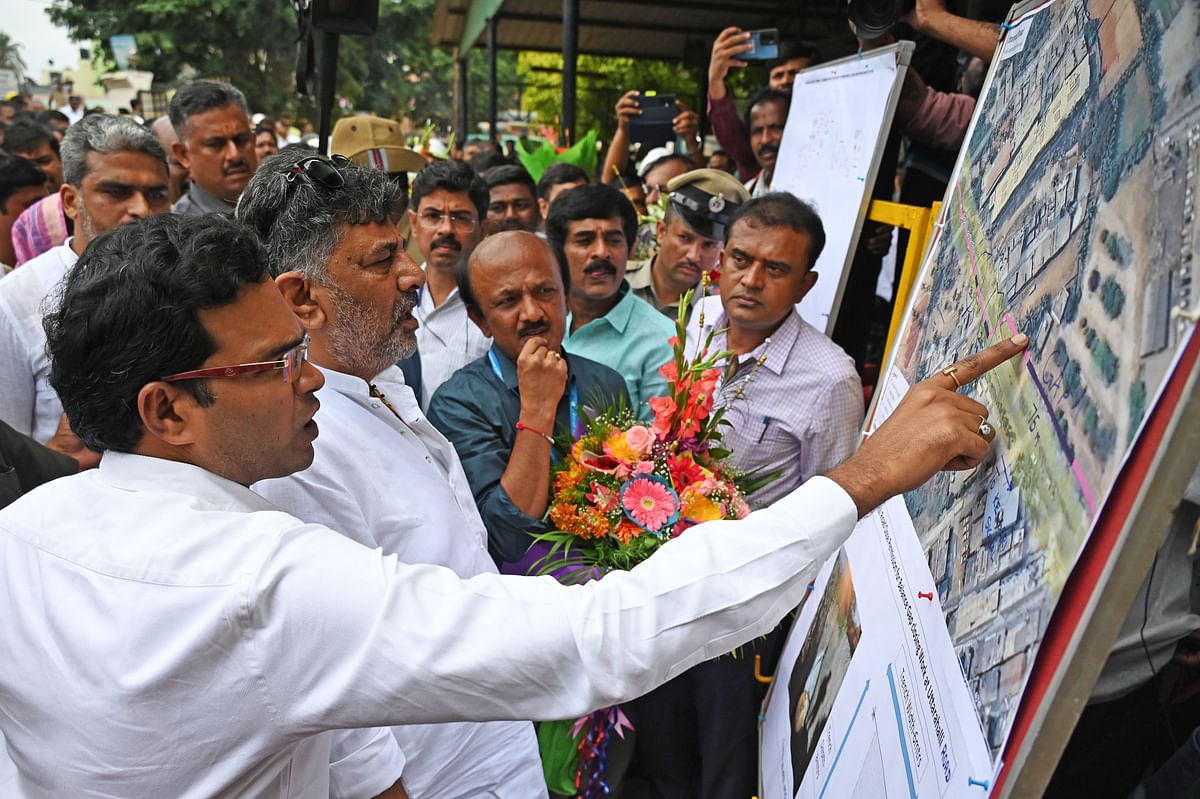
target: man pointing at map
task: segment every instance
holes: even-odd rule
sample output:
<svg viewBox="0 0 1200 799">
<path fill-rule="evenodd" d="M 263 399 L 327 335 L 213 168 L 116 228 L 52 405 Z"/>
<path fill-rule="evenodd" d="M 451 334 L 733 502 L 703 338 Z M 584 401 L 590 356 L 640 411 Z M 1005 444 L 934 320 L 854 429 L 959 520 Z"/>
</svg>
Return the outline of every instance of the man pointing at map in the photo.
<svg viewBox="0 0 1200 799">
<path fill-rule="evenodd" d="M 52 382 L 77 433 L 89 447 L 106 453 L 98 470 L 46 484 L 0 512 L 1 650 L 0 725 L 28 796 L 328 796 L 329 730 L 445 721 L 572 717 L 640 695 L 694 665 L 765 633 L 803 597 L 814 569 L 849 536 L 857 519 L 891 496 L 920 485 L 940 469 L 972 468 L 991 452 L 986 408 L 955 390 L 1025 348 L 1020 335 L 947 367 L 918 385 L 848 461 L 742 521 L 698 524 L 639 566 L 584 586 L 563 586 L 553 580 L 483 574 L 466 581 L 441 566 L 403 564 L 319 525 L 305 524 L 268 504 L 245 486 L 306 468 L 312 460 L 320 372 L 307 363 L 304 330 L 269 279 L 263 248 L 249 230 L 224 217 L 169 217 L 134 223 L 94 242 L 68 277 L 58 309 L 47 320 Z"/>
</svg>

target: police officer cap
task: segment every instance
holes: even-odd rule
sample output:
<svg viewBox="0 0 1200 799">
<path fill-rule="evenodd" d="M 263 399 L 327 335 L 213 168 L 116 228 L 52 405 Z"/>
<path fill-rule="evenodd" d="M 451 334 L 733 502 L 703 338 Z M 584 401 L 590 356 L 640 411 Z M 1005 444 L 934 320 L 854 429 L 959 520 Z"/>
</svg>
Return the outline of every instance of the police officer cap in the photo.
<svg viewBox="0 0 1200 799">
<path fill-rule="evenodd" d="M 727 226 L 737 206 L 749 199 L 749 194 L 741 183 L 728 173 L 719 170 L 703 168 L 690 171 L 669 181 L 667 185 L 672 207 L 690 228 L 700 235 L 711 239 L 724 240 Z"/>
</svg>

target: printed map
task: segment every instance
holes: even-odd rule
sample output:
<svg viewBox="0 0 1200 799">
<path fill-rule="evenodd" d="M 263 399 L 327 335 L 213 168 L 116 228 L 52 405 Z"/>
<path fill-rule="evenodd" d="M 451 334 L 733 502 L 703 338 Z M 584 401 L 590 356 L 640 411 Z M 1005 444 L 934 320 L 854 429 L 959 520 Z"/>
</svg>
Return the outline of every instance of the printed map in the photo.
<svg viewBox="0 0 1200 799">
<path fill-rule="evenodd" d="M 1130 445 L 1192 328 L 1171 310 L 1195 308 L 1200 224 L 1196 214 L 1200 178 L 1200 2 L 1190 0 L 1059 0 L 1029 10 L 1013 22 L 989 79 L 934 242 L 897 344 L 894 365 L 909 383 L 922 379 L 965 354 L 1020 330 L 1032 338 L 1024 362 L 1003 367 L 971 391 L 990 408 L 999 441 L 993 460 L 970 472 L 943 475 L 904 498 L 928 562 L 957 656 L 974 698 L 988 746 L 999 752 L 1054 605 Z"/>
</svg>

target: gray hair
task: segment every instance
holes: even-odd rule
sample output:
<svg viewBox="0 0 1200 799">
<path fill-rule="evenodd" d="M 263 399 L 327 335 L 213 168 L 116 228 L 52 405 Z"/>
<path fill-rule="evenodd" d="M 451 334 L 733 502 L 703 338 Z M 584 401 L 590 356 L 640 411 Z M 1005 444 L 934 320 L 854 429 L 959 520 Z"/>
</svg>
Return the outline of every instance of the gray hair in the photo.
<svg viewBox="0 0 1200 799">
<path fill-rule="evenodd" d="M 187 124 L 191 117 L 196 114 L 234 104 L 249 117 L 248 106 L 244 94 L 234 86 L 226 82 L 210 80 L 197 80 L 185 84 L 177 89 L 170 102 L 168 112 L 171 123 L 180 139 L 186 139 Z"/>
<path fill-rule="evenodd" d="M 328 284 L 327 264 L 347 226 L 398 220 L 407 206 L 403 188 L 389 180 L 383 172 L 352 164 L 337 167 L 344 180 L 344 186 L 332 188 L 318 182 L 306 174 L 296 174 L 294 170 L 305 159 L 318 157 L 310 150 L 288 147 L 263 161 L 241 196 L 236 209 L 236 218 L 257 231 L 267 250 L 269 267 L 273 276 L 295 270 L 318 283 Z"/>
<path fill-rule="evenodd" d="M 108 155 L 123 152 L 139 152 L 150 156 L 161 162 L 167 168 L 166 154 L 162 145 L 152 133 L 129 118 L 106 114 L 89 114 L 69 128 L 61 144 L 60 154 L 62 162 L 64 181 L 79 188 L 89 171 L 87 155 L 90 151 Z"/>
</svg>

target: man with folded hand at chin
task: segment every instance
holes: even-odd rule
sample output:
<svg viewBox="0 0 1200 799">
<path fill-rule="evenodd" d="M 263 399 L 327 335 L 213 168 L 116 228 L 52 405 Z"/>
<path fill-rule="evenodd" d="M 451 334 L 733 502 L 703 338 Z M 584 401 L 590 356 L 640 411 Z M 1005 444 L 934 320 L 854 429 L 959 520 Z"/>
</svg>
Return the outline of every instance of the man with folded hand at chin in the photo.
<svg viewBox="0 0 1200 799">
<path fill-rule="evenodd" d="M 485 355 L 457 372 L 434 394 L 427 413 L 429 420 L 455 446 L 488 534 L 488 550 L 498 565 L 526 563 L 502 570 L 524 573 L 532 535 L 547 531 L 543 518 L 550 501 L 550 463 L 566 454 L 563 448 L 589 409 L 629 401 L 621 374 L 579 355 L 565 355 L 561 349 L 567 322 L 566 292 L 557 260 L 549 245 L 531 232 L 509 231 L 488 236 L 458 272 L 458 291 L 473 322 L 494 342 Z"/>
</svg>

